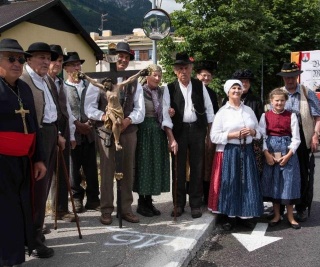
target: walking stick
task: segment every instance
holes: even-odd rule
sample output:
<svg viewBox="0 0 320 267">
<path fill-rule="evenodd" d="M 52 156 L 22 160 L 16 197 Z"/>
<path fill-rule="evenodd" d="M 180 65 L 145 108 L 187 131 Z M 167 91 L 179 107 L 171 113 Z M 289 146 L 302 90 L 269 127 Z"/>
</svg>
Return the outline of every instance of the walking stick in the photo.
<svg viewBox="0 0 320 267">
<path fill-rule="evenodd" d="M 122 228 L 122 212 L 121 193 L 121 181 L 123 177 L 122 162 L 123 153 L 122 151 L 124 150 L 118 150 L 120 151 L 116 151 L 115 160 L 116 167 L 115 170 L 115 178 L 117 182 L 117 216 L 119 220 L 119 228 Z"/>
<path fill-rule="evenodd" d="M 79 236 L 79 239 L 82 239 L 82 235 L 80 229 L 79 222 L 79 218 L 75 210 L 75 206 L 70 184 L 69 176 L 68 172 L 64 158 L 62 150 L 59 149 L 59 155 L 61 158 L 62 165 L 65 175 L 66 182 L 68 190 L 69 193 L 72 206 L 73 212 L 75 216 L 77 228 Z"/>
<path fill-rule="evenodd" d="M 177 219 L 177 181 L 178 177 L 177 172 L 177 154 L 173 157 L 175 157 L 174 164 L 175 164 L 174 171 L 174 177 L 175 175 L 174 180 L 174 221 L 178 220 Z"/>
<path fill-rule="evenodd" d="M 60 149 L 58 145 L 57 148 L 57 160 L 56 165 L 55 182 L 56 186 L 55 199 L 55 211 L 54 226 L 54 230 L 57 230 L 57 218 L 58 202 L 58 198 L 59 182 L 59 151 Z"/>
</svg>

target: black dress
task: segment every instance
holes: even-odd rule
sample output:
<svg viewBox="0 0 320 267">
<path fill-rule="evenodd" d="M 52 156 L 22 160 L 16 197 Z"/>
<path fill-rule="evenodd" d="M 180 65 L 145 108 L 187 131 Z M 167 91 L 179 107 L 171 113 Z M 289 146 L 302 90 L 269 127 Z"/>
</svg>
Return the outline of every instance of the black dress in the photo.
<svg viewBox="0 0 320 267">
<path fill-rule="evenodd" d="M 30 254 L 33 248 L 33 231 L 32 208 L 32 200 L 30 160 L 37 161 L 42 159 L 41 145 L 39 139 L 41 138 L 36 138 L 36 149 L 35 153 L 31 159 L 27 156 L 9 156 L 0 153 L 0 212 L 1 216 L 0 225 L 0 266 L 5 265 L 15 265 L 20 264 L 25 261 L 25 245 L 27 245 Z M 18 98 L 11 90 L 1 77 L 0 79 L 0 132 L 14 132 L 23 133 L 24 131 L 21 115 L 15 113 L 20 107 L 18 102 Z M 19 79 L 17 82 L 24 110 L 29 110 L 30 114 L 26 114 L 26 124 L 28 129 L 28 133 L 34 133 L 38 134 L 38 127 L 34 105 L 33 95 L 28 85 Z"/>
</svg>

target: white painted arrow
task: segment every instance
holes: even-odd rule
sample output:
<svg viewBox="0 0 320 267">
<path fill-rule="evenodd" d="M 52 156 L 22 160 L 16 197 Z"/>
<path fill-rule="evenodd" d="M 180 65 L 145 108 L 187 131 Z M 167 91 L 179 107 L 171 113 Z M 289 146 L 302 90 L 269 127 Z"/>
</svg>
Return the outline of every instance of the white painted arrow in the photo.
<svg viewBox="0 0 320 267">
<path fill-rule="evenodd" d="M 254 229 L 250 235 L 248 234 L 238 234 L 236 233 L 232 234 L 249 252 L 253 251 L 269 244 L 277 241 L 283 238 L 279 237 L 271 237 L 265 236 L 265 233 L 267 229 L 268 225 L 267 223 L 257 223 Z"/>
</svg>

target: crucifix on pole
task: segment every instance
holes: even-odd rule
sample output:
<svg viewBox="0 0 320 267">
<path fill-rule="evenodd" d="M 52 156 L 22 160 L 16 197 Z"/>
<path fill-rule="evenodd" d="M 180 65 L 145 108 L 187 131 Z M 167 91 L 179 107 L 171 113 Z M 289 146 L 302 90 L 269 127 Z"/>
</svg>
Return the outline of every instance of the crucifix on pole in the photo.
<svg viewBox="0 0 320 267">
<path fill-rule="evenodd" d="M 139 72 L 139 70 L 119 71 L 117 69 L 116 63 L 118 58 L 116 50 L 116 44 L 113 43 L 108 45 L 108 53 L 104 56 L 106 56 L 106 60 L 110 65 L 110 71 L 104 72 L 97 72 L 87 73 L 85 74 L 91 78 L 98 79 L 110 78 L 113 84 L 117 84 L 117 77 L 130 77 Z M 121 181 L 123 177 L 123 150 L 115 150 L 115 170 L 114 177 L 117 182 L 117 215 L 119 222 L 119 227 L 122 228 L 122 217 L 121 194 Z M 104 129 L 107 130 L 109 129 Z"/>
</svg>

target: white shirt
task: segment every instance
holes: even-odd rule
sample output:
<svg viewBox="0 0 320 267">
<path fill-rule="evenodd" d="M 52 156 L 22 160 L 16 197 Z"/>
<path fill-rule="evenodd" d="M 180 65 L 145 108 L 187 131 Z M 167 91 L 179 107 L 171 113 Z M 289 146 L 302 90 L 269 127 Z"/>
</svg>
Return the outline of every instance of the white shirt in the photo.
<svg viewBox="0 0 320 267">
<path fill-rule="evenodd" d="M 88 118 L 91 119 L 101 121 L 102 117 L 105 113 L 105 111 L 99 110 L 98 106 L 99 102 L 100 94 L 100 89 L 94 85 L 90 84 L 87 89 L 87 90 L 84 103 L 84 111 Z M 136 91 L 134 97 L 134 106 L 133 110 L 129 115 L 130 119 L 132 120 L 132 124 L 138 124 L 142 122 L 143 122 L 145 115 L 145 106 L 142 86 L 138 83 Z"/>
<path fill-rule="evenodd" d="M 293 113 L 291 115 L 291 134 L 292 134 L 290 146 L 289 144 L 288 149 L 291 149 L 293 153 L 295 153 L 301 142 L 300 137 L 298 120 L 296 115 L 297 114 Z M 268 137 L 268 135 L 266 133 L 266 126 L 265 113 L 263 113 L 260 119 L 259 125 L 260 131 L 263 137 L 263 151 L 266 150 L 268 150 L 266 142 L 266 140 Z"/>
<path fill-rule="evenodd" d="M 247 127 L 253 129 L 255 129 L 256 133 L 255 139 L 259 139 L 261 136 L 257 119 L 253 110 L 249 107 L 241 103 L 239 108 L 237 109 L 233 107 L 227 102 L 224 106 L 220 108 L 215 117 L 214 121 L 212 125 L 210 134 L 210 138 L 213 143 L 217 144 L 216 151 L 224 151 L 224 148 L 227 143 L 236 144 L 240 144 L 239 139 L 228 139 L 228 134 L 231 132 L 240 131 L 242 128 Z M 253 136 L 247 136 L 246 141 L 247 144 L 251 143 L 253 139 Z"/>
<path fill-rule="evenodd" d="M 53 96 L 45 80 L 46 76 L 42 77 L 40 76 L 35 72 L 33 70 L 27 63 L 26 65 L 26 69 L 30 76 L 36 87 L 44 92 L 45 104 L 44 112 L 43 123 L 52 123 L 56 121 L 57 119 L 57 108 L 54 101 Z"/>
<path fill-rule="evenodd" d="M 185 102 L 184 111 L 183 122 L 195 122 L 197 119 L 196 111 L 193 106 L 193 103 L 191 98 L 192 92 L 192 85 L 191 80 L 186 88 L 182 83 L 179 82 L 180 89 L 183 95 Z M 169 91 L 167 86 L 164 87 L 163 102 L 163 117 L 162 128 L 164 127 L 173 128 L 173 124 L 170 116 L 169 115 L 168 111 L 170 107 L 170 96 Z M 214 113 L 212 103 L 208 93 L 203 83 L 203 94 L 205 110 L 208 123 L 212 123 L 214 118 Z"/>
<path fill-rule="evenodd" d="M 76 128 L 74 124 L 75 118 L 72 113 L 71 109 L 67 95 L 66 89 L 64 86 L 64 84 L 62 80 L 61 82 L 60 79 L 56 77 L 54 81 L 55 84 L 57 88 L 58 94 L 60 94 L 60 84 L 62 81 L 63 86 L 64 94 L 65 92 L 66 100 L 67 112 L 69 117 L 68 121 L 69 121 L 70 141 L 75 141 L 75 136 L 74 136 Z"/>
</svg>

